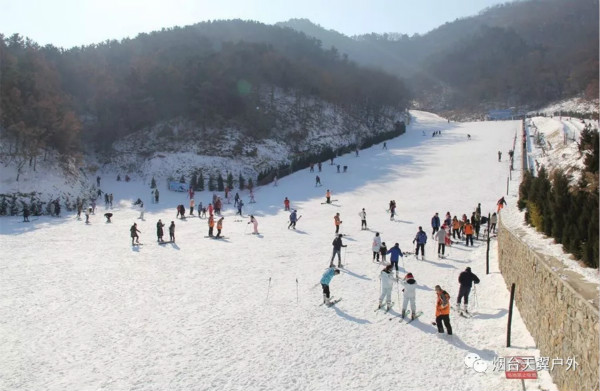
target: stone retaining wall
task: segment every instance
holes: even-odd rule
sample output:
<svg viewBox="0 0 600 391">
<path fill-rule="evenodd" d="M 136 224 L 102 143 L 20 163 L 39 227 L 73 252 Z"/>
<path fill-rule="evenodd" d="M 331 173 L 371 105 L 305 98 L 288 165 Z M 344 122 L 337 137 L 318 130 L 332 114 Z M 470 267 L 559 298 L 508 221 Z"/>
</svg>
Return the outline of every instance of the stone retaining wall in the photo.
<svg viewBox="0 0 600 391">
<path fill-rule="evenodd" d="M 538 253 L 520 239 L 518 230 L 511 232 L 500 221 L 498 238 L 499 266 L 509 289 L 512 283 L 516 283 L 515 302 L 529 331 L 534 338 L 542 357 L 559 358 L 566 359 L 575 356 L 578 364 L 577 370 L 565 371 L 566 366 L 559 366 L 549 373 L 561 391 L 599 390 L 599 338 L 600 332 L 598 302 L 598 286 L 584 280 L 577 274 L 566 270 L 561 262 L 546 255 Z"/>
</svg>

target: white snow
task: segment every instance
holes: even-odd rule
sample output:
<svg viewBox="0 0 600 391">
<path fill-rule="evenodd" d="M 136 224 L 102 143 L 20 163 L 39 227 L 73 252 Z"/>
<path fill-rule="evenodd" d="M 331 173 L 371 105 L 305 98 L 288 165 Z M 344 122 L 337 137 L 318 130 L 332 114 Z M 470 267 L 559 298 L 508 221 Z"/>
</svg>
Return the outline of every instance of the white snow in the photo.
<svg viewBox="0 0 600 391">
<path fill-rule="evenodd" d="M 256 204 L 249 204 L 247 191 L 241 194 L 247 206 L 243 214 L 258 217 L 260 236 L 251 235 L 247 217 L 237 223 L 232 205 L 225 205 L 224 240 L 207 239 L 206 218 L 175 219 L 177 204 L 189 205 L 185 193 L 168 192 L 162 180 L 160 204 L 151 203 L 148 181 L 116 182 L 114 175 L 102 175 L 102 190 L 115 193 L 114 222 L 105 224 L 103 202 L 88 226 L 71 214 L 59 218 L 43 217 L 27 224 L 14 217 L 1 219 L 0 238 L 3 254 L 0 266 L 0 390 L 300 390 L 520 390 L 520 381 L 507 379 L 503 372 L 492 371 L 491 361 L 498 356 L 540 355 L 517 310 L 513 317 L 512 348 L 504 348 L 509 294 L 497 266 L 497 244 L 493 240 L 490 254 L 491 274 L 485 275 L 485 241 L 475 241 L 475 247 L 452 246 L 447 260 L 436 259 L 436 244 L 429 238 L 425 262 L 406 256 L 400 273 L 412 272 L 418 283 L 417 308 L 425 313 L 409 326 L 387 318 L 398 313 L 398 291 L 392 293 L 396 304 L 389 315 L 374 312 L 378 299 L 380 266 L 371 262 L 371 242 L 376 230 L 390 247 L 397 241 L 404 251 L 413 251 L 411 242 L 420 224 L 429 235 L 432 214 L 470 215 L 480 201 L 484 215 L 494 210 L 498 198 L 505 194 L 508 161 L 497 162 L 497 150 L 508 151 L 520 126 L 519 121 L 455 123 L 424 112 L 416 112 L 407 134 L 387 142 L 388 150 L 382 150 L 382 144 L 335 160 L 350 169 L 340 174 L 326 162 L 321 174 L 303 170 L 255 191 Z M 458 290 L 457 277 L 469 265 L 482 280 L 470 297 L 477 316 L 469 320 L 451 313 L 454 336 L 439 335 L 431 323 L 435 310 L 434 286 L 439 283 L 455 299 Z M 322 298 L 319 280 L 330 260 L 334 213 L 340 212 L 347 251 L 342 255 L 347 268 L 331 283 L 332 296 L 344 298 L 334 307 L 319 306 Z M 156 245 L 155 225 L 158 219 L 176 224 L 176 244 Z M 283 199 L 287 196 L 302 217 L 295 230 L 287 230 L 288 213 L 283 211 Z M 490 365 L 486 373 L 477 373 L 463 363 L 467 353 L 476 353 Z M 547 372 L 540 372 L 540 380 L 526 380 L 527 389 L 557 390 Z M 143 246 L 131 247 L 128 227 L 137 221 Z M 146 202 L 145 222 L 130 204 L 139 196 Z M 391 222 L 385 210 L 391 198 L 398 202 L 398 218 Z M 364 206 L 371 231 L 361 231 L 358 213 Z M 334 205 L 322 205 L 326 188 L 333 192 Z M 209 203 L 212 193 L 196 193 L 196 203 Z M 314 187 L 315 175 L 320 175 L 324 187 Z M 508 199 L 509 214 L 517 207 L 513 199 Z M 441 137 L 430 137 L 434 130 L 442 130 Z M 518 180 L 514 175 L 510 187 L 517 188 Z"/>
</svg>

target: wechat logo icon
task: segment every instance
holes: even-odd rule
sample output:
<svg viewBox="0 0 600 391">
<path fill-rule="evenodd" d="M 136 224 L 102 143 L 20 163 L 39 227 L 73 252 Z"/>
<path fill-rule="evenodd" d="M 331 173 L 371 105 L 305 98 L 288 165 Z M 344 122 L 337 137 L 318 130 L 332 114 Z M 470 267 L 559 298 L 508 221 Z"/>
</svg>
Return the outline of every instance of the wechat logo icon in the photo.
<svg viewBox="0 0 600 391">
<path fill-rule="evenodd" d="M 488 366 L 488 363 L 482 360 L 478 354 L 474 353 L 470 353 L 468 354 L 467 354 L 464 360 L 465 365 L 469 368 L 471 368 L 476 371 L 475 372 L 479 373 L 483 373 L 487 370 Z"/>
</svg>

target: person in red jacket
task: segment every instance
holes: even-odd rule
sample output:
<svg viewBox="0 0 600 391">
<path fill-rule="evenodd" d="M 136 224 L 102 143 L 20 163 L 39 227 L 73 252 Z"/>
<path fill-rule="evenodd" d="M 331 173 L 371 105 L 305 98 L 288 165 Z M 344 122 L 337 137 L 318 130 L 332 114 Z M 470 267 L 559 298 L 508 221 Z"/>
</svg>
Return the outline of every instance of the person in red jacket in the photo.
<svg viewBox="0 0 600 391">
<path fill-rule="evenodd" d="M 284 209 L 285 211 L 289 211 L 290 209 L 290 202 L 288 198 L 286 197 L 285 196 L 284 203 Z"/>
</svg>

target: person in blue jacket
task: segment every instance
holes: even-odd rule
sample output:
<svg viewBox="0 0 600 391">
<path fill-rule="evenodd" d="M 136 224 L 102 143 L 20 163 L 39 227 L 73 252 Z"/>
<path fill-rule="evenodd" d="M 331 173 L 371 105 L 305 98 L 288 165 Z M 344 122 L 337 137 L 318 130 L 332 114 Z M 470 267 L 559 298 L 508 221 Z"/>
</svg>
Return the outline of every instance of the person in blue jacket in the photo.
<svg viewBox="0 0 600 391">
<path fill-rule="evenodd" d="M 329 267 L 322 276 L 320 281 L 323 291 L 323 296 L 324 304 L 330 305 L 330 292 L 329 285 L 333 277 L 340 274 L 340 270 L 333 267 Z"/>
<path fill-rule="evenodd" d="M 440 219 L 438 214 L 437 211 L 433 217 L 432 217 L 431 221 L 431 225 L 433 230 L 432 233 L 432 237 L 435 237 L 435 233 L 440 230 L 439 229 L 441 224 L 440 223 Z"/>
<path fill-rule="evenodd" d="M 288 226 L 288 230 L 289 229 L 291 228 L 296 229 L 297 215 L 297 211 L 295 210 L 293 210 L 289 217 L 290 222 Z"/>
<path fill-rule="evenodd" d="M 416 243 L 415 257 L 418 258 L 419 253 L 419 249 L 421 249 L 422 258 L 423 260 L 425 255 L 424 252 L 424 247 L 427 241 L 427 236 L 425 232 L 423 230 L 421 226 L 419 226 L 419 229 L 413 241 L 413 243 L 417 242 Z"/>
<path fill-rule="evenodd" d="M 387 251 L 387 254 L 391 254 L 390 257 L 391 265 L 394 266 L 396 273 L 396 278 L 398 275 L 398 270 L 399 272 L 398 265 L 399 257 L 403 257 L 403 254 L 400 248 L 398 243 L 395 243 L 395 244 L 392 248 Z"/>
</svg>

